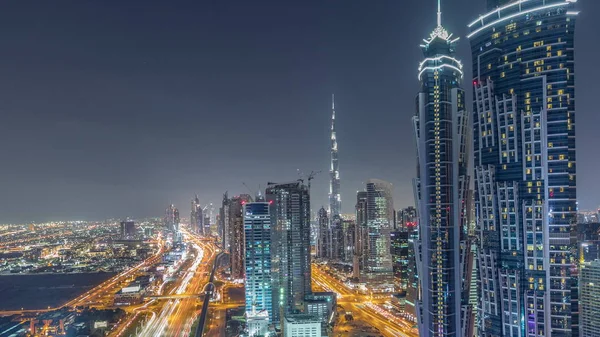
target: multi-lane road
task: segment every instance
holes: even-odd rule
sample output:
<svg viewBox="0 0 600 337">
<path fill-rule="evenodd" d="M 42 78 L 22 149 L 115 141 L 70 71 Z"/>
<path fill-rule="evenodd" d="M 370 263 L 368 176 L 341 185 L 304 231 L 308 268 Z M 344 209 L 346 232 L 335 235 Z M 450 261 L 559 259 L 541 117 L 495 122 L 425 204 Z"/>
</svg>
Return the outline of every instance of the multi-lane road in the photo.
<svg viewBox="0 0 600 337">
<path fill-rule="evenodd" d="M 192 326 L 199 313 L 199 299 L 194 296 L 185 296 L 181 298 L 162 300 L 157 300 L 157 305 L 148 308 L 149 318 L 138 333 L 137 336 L 169 337 L 187 337 L 191 335 L 192 330 Z M 208 281 L 210 268 L 212 267 L 217 251 L 216 247 L 212 242 L 204 240 L 195 234 L 184 230 L 184 239 L 195 251 L 193 261 L 190 266 L 185 270 L 184 274 L 175 281 L 176 283 L 168 295 L 178 295 L 201 294 Z"/>
<path fill-rule="evenodd" d="M 344 307 L 347 311 L 351 311 L 354 318 L 367 322 L 372 326 L 378 329 L 383 336 L 390 337 L 417 337 L 418 333 L 412 328 L 413 323 L 403 320 L 388 312 L 380 306 L 378 302 L 373 302 L 368 295 L 360 294 L 349 288 L 341 282 L 324 271 L 318 265 L 313 265 L 312 272 L 313 285 L 319 288 L 337 293 L 338 297 L 337 301 L 340 306 Z"/>
</svg>

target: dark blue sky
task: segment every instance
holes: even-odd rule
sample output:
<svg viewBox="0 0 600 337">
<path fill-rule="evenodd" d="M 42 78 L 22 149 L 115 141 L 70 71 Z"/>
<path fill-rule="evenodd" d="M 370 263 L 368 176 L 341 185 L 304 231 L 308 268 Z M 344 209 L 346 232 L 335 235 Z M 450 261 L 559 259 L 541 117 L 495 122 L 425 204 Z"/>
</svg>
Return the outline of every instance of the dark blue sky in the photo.
<svg viewBox="0 0 600 337">
<path fill-rule="evenodd" d="M 418 44 L 435 26 L 435 1 L 363 0 L 313 0 L 291 1 L 265 0 L 142 1 L 104 0 L 18 1 L 0 3 L 0 136 L 0 223 L 68 219 L 100 219 L 112 217 L 161 215 L 167 203 L 174 202 L 187 217 L 190 198 L 198 192 L 202 202 L 218 202 L 225 189 L 232 194 L 248 192 L 241 182 L 255 188 L 268 182 L 297 179 L 296 170 L 324 170 L 313 182 L 313 209 L 325 204 L 328 188 L 330 94 L 336 92 L 343 206 L 345 213 L 353 210 L 356 192 L 369 177 L 394 182 L 397 208 L 413 205 L 411 181 L 415 171 L 414 144 L 410 119 L 415 109 L 414 98 L 419 89 L 416 70 L 421 54 Z M 596 176 L 600 162 L 597 148 L 600 119 L 593 96 L 598 93 L 600 51 L 594 14 L 600 12 L 599 1 L 581 0 L 576 39 L 578 163 L 579 202 L 583 209 L 600 205 L 600 182 Z M 465 36 L 467 23 L 484 10 L 484 0 L 444 0 L 444 25 L 456 35 Z M 469 43 L 463 36 L 459 55 L 470 70 Z"/>
</svg>

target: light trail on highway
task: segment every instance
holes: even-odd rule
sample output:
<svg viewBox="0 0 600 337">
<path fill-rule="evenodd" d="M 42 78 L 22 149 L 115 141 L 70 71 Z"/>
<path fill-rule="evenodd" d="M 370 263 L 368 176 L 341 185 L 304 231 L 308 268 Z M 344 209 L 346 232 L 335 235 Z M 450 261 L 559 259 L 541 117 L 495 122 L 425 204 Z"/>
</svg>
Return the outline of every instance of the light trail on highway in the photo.
<svg viewBox="0 0 600 337">
<path fill-rule="evenodd" d="M 188 297 L 190 298 L 170 299 L 165 302 L 157 309 L 159 312 L 147 321 L 137 335 L 141 337 L 189 337 L 191 333 L 193 323 L 198 314 L 196 297 Z M 210 242 L 203 241 L 198 235 L 185 230 L 181 230 L 185 233 L 184 240 L 197 252 L 191 266 L 185 270 L 185 274 L 176 281 L 176 285 L 169 293 L 174 295 L 197 294 L 202 292 L 208 280 L 207 272 L 215 258 L 216 247 Z"/>
<path fill-rule="evenodd" d="M 356 293 L 338 280 L 324 272 L 317 266 L 313 264 L 312 273 L 312 277 L 313 281 L 318 287 L 332 291 L 338 294 L 338 304 L 350 310 L 354 317 L 363 321 L 378 329 L 383 336 L 390 337 L 418 337 L 418 333 L 413 332 L 412 323 L 399 319 L 376 304 L 372 302 L 369 296 Z"/>
</svg>

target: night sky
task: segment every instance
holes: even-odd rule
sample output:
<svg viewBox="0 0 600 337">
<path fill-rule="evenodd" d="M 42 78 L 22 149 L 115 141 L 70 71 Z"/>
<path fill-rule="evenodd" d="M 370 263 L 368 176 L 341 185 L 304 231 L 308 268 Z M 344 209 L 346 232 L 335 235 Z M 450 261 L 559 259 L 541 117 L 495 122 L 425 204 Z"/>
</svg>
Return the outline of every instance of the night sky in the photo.
<svg viewBox="0 0 600 337">
<path fill-rule="evenodd" d="M 268 182 L 297 180 L 297 169 L 323 171 L 313 182 L 313 210 L 327 203 L 328 193 L 330 93 L 336 93 L 343 212 L 353 212 L 356 193 L 370 177 L 394 182 L 396 208 L 413 205 L 411 180 L 415 173 L 415 148 L 410 120 L 415 111 L 414 99 L 419 89 L 417 66 L 422 56 L 418 45 L 434 27 L 436 1 L 372 0 L 203 0 L 199 1 L 129 0 L 87 0 L 31 1 L 2 1 L 0 16 L 0 223 L 72 219 L 104 219 L 110 217 L 141 217 L 162 215 L 167 204 L 173 201 L 185 217 L 189 216 L 190 200 L 197 192 L 202 203 L 214 202 L 217 207 L 223 192 L 248 193 L 242 182 L 254 190 Z M 591 209 L 600 205 L 600 180 L 597 175 L 600 159 L 598 148 L 600 117 L 597 107 L 600 49 L 596 13 L 600 12 L 600 1 L 581 0 L 576 39 L 578 194 L 581 209 Z M 448 30 L 461 37 L 460 56 L 467 70 L 465 82 L 470 101 L 470 55 L 465 26 L 483 12 L 484 0 L 444 0 L 443 21 Z"/>
</svg>

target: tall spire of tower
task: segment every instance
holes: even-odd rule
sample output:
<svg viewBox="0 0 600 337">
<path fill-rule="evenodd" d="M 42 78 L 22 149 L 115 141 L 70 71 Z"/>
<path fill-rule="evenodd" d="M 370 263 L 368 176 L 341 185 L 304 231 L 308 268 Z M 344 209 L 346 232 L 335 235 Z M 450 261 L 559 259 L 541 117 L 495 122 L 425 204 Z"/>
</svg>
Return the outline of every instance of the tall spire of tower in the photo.
<svg viewBox="0 0 600 337">
<path fill-rule="evenodd" d="M 329 205 L 329 215 L 330 219 L 337 215 L 341 214 L 340 180 L 339 175 L 338 152 L 337 137 L 335 123 L 335 97 L 332 93 L 332 106 L 331 129 L 331 155 L 330 178 Z"/>
<path fill-rule="evenodd" d="M 442 17 L 441 6 L 441 0 L 438 0 L 438 4 L 437 21 L 438 27 L 440 27 L 442 26 L 441 15 Z"/>
</svg>

